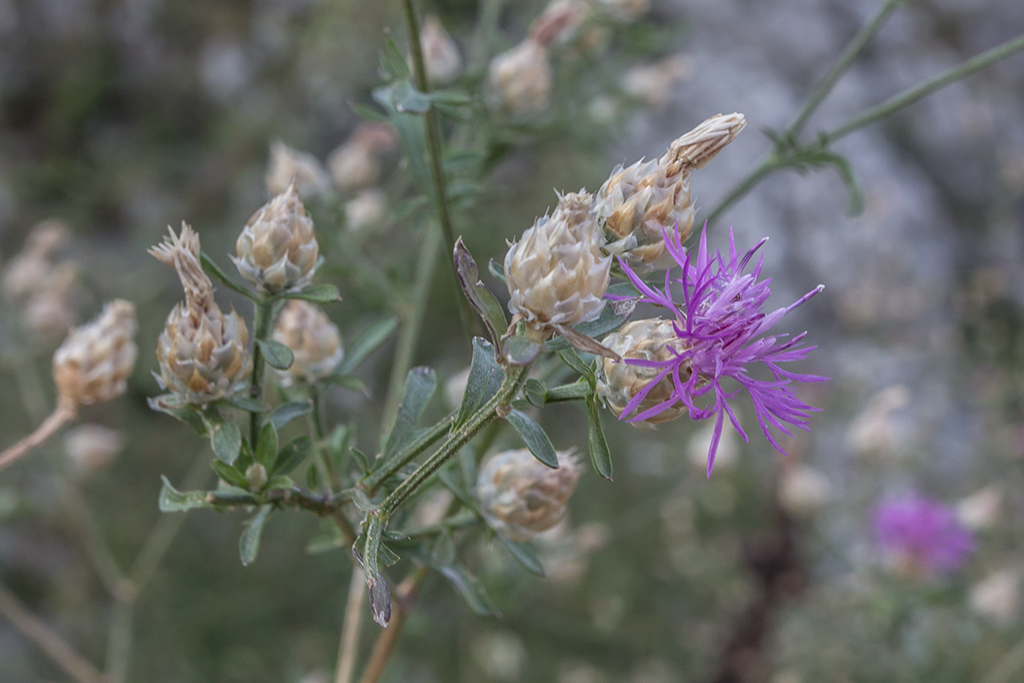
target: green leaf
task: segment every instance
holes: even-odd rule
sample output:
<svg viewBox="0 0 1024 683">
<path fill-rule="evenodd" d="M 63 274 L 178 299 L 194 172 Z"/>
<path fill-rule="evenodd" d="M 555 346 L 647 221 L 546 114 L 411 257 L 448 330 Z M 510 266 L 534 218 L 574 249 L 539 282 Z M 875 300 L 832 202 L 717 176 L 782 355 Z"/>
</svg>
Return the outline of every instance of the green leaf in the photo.
<svg viewBox="0 0 1024 683">
<path fill-rule="evenodd" d="M 427 367 L 419 366 L 411 369 L 408 374 L 405 385 L 403 400 L 382 452 L 382 459 L 386 461 L 404 446 L 415 438 L 415 425 L 436 390 L 437 380 L 435 371 Z"/>
<path fill-rule="evenodd" d="M 515 335 L 505 339 L 502 343 L 502 354 L 504 359 L 509 365 L 516 366 L 525 366 L 534 361 L 542 350 L 543 346 L 531 341 L 524 336 L 519 335 Z"/>
<path fill-rule="evenodd" d="M 477 580 L 458 564 L 436 567 L 441 574 L 450 582 L 472 611 L 479 616 L 492 617 L 501 617 L 500 613 Z"/>
<path fill-rule="evenodd" d="M 231 281 L 227 276 L 211 258 L 206 254 L 201 252 L 200 257 L 203 270 L 208 274 L 212 276 L 230 289 L 254 301 L 259 301 L 259 297 L 253 292 Z"/>
<path fill-rule="evenodd" d="M 594 389 L 586 378 L 582 377 L 573 383 L 554 387 L 548 389 L 544 397 L 545 404 L 573 401 L 577 401 L 586 399 L 593 395 Z"/>
<path fill-rule="evenodd" d="M 387 122 L 388 120 L 386 116 L 381 112 L 366 105 L 352 102 L 350 105 L 353 111 L 360 117 L 367 120 L 377 122 Z"/>
<path fill-rule="evenodd" d="M 381 55 L 381 66 L 387 75 L 393 80 L 409 78 L 412 75 L 410 69 L 405 57 L 396 45 L 390 35 L 386 40 L 385 48 Z"/>
<path fill-rule="evenodd" d="M 201 436 L 207 436 L 207 428 L 201 412 L 189 404 L 176 405 L 172 400 L 178 397 L 172 394 L 167 394 L 162 396 L 148 398 L 147 402 L 151 409 L 171 416 L 189 425 Z"/>
<path fill-rule="evenodd" d="M 224 400 L 225 402 L 244 411 L 262 413 L 266 406 L 262 402 L 240 394 L 237 394 Z"/>
<path fill-rule="evenodd" d="M 496 395 L 505 377 L 505 373 L 495 360 L 494 348 L 492 344 L 479 337 L 474 337 L 472 341 L 472 359 L 466 387 L 458 413 L 453 425 L 461 425 L 472 415 Z"/>
<path fill-rule="evenodd" d="M 502 307 L 492 292 L 480 281 L 477 265 L 460 237 L 456 242 L 453 256 L 460 285 L 465 295 L 477 313 L 482 319 L 494 344 L 498 345 L 508 326 Z"/>
<path fill-rule="evenodd" d="M 266 419 L 271 424 L 278 430 L 282 429 L 283 427 L 297 417 L 311 413 L 313 408 L 312 402 L 308 401 L 292 401 L 280 405 L 269 414 Z"/>
<path fill-rule="evenodd" d="M 505 277 L 503 264 L 496 261 L 493 258 L 488 261 L 488 270 L 490 274 L 504 284 L 506 283 L 506 277 Z"/>
<path fill-rule="evenodd" d="M 514 541 L 499 533 L 494 535 L 501 544 L 512 556 L 516 561 L 528 571 L 533 574 L 540 577 L 545 577 L 545 571 L 540 561 L 529 547 L 523 544 Z"/>
<path fill-rule="evenodd" d="M 293 440 L 283 447 L 277 455 L 270 470 L 272 476 L 286 475 L 298 467 L 307 456 L 312 445 L 312 439 L 307 435 L 302 435 Z"/>
<path fill-rule="evenodd" d="M 568 348 L 558 352 L 559 356 L 564 363 L 579 374 L 593 387 L 596 382 L 596 375 L 592 366 L 583 360 L 573 348 Z"/>
<path fill-rule="evenodd" d="M 556 452 L 549 438 L 539 424 L 524 413 L 516 409 L 511 409 L 506 419 L 520 436 L 531 453 L 543 464 L 552 468 L 558 468 L 559 464 Z"/>
<path fill-rule="evenodd" d="M 211 446 L 217 458 L 225 464 L 230 466 L 237 460 L 241 446 L 242 440 L 240 429 L 236 423 L 230 420 L 217 423 L 207 423 L 207 428 L 210 435 Z"/>
<path fill-rule="evenodd" d="M 384 524 L 380 517 L 370 514 L 365 525 L 365 540 L 361 561 L 364 571 L 368 589 L 371 609 L 374 620 L 383 627 L 387 626 L 391 616 L 391 599 L 386 580 L 379 574 L 379 558 Z"/>
<path fill-rule="evenodd" d="M 187 511 L 198 508 L 213 508 L 211 504 L 207 502 L 207 492 L 199 491 L 179 492 L 172 486 L 167 478 L 162 476 L 163 486 L 158 498 L 159 510 L 165 512 Z"/>
<path fill-rule="evenodd" d="M 600 412 L 596 396 L 592 394 L 586 399 L 589 420 L 588 431 L 589 452 L 594 469 L 601 476 L 610 481 L 612 480 L 612 466 L 610 450 L 601 423 Z"/>
<path fill-rule="evenodd" d="M 478 511 L 478 505 L 475 498 L 472 493 L 459 483 L 449 470 L 452 469 L 450 465 L 437 471 L 437 475 L 440 482 L 467 508 L 474 511 Z"/>
<path fill-rule="evenodd" d="M 269 505 L 263 505 L 247 523 L 240 538 L 239 549 L 242 566 L 248 566 L 255 560 L 258 554 L 262 533 L 267 519 L 273 507 Z"/>
<path fill-rule="evenodd" d="M 267 363 L 272 367 L 279 370 L 286 370 L 291 366 L 294 361 L 294 355 L 291 349 L 279 342 L 272 340 L 255 340 L 259 346 Z"/>
<path fill-rule="evenodd" d="M 546 404 L 547 390 L 543 382 L 533 378 L 526 380 L 523 386 L 523 393 L 530 405 L 537 407 L 541 407 Z"/>
<path fill-rule="evenodd" d="M 277 431 L 273 423 L 267 421 L 259 431 L 255 457 L 257 462 L 265 466 L 269 466 L 274 460 L 278 451 L 278 438 Z"/>
<path fill-rule="evenodd" d="M 354 447 L 353 446 L 350 450 L 356 460 L 359 467 L 364 474 L 370 472 L 370 460 L 369 456 L 359 449 Z"/>
<path fill-rule="evenodd" d="M 416 89 L 409 80 L 403 79 L 392 84 L 391 88 L 393 105 L 398 113 L 423 114 L 430 110 L 432 98 L 428 95 Z"/>
<path fill-rule="evenodd" d="M 320 304 L 332 303 L 341 300 L 340 292 L 336 286 L 324 283 L 316 285 L 300 290 L 292 292 L 287 292 L 277 295 L 281 298 L 290 299 L 298 299 Z"/>
<path fill-rule="evenodd" d="M 248 483 L 243 473 L 234 467 L 219 460 L 215 460 L 211 462 L 211 467 L 222 481 L 248 491 Z"/>
<path fill-rule="evenodd" d="M 370 391 L 364 381 L 353 375 L 345 375 L 333 374 L 323 378 L 322 381 L 339 386 L 354 392 L 363 394 L 365 396 L 370 396 Z"/>
<path fill-rule="evenodd" d="M 363 331 L 347 349 L 344 357 L 336 372 L 337 375 L 344 375 L 349 373 L 387 340 L 397 328 L 399 322 L 397 318 L 388 318 L 372 324 Z"/>
</svg>

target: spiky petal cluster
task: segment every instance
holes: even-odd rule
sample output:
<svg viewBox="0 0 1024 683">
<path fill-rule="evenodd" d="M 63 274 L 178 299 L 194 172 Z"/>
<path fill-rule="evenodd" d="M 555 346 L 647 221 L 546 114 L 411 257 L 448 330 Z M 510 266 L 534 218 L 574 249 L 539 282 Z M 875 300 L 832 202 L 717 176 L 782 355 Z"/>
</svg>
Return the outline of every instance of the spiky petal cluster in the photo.
<svg viewBox="0 0 1024 683">
<path fill-rule="evenodd" d="M 956 569 L 966 561 L 973 549 L 973 540 L 970 532 L 958 521 L 955 509 L 950 506 L 915 495 L 892 500 L 880 504 L 874 511 L 874 525 L 877 541 L 887 553 L 898 571 L 911 575 L 929 577 Z"/>
<path fill-rule="evenodd" d="M 255 286 L 262 293 L 272 294 L 303 287 L 311 281 L 319 252 L 312 220 L 306 213 L 305 208 L 296 190 L 296 184 L 292 182 L 286 191 L 274 197 L 250 218 L 236 242 L 237 257 L 233 260 L 241 275 Z"/>
<path fill-rule="evenodd" d="M 689 236 L 694 219 L 694 208 L 691 200 L 690 183 L 692 172 L 703 167 L 740 133 L 747 123 L 742 114 L 734 113 L 711 117 L 672 143 L 666 154 L 655 160 L 638 162 L 626 168 L 617 167 L 598 192 L 594 208 L 598 223 L 605 231 L 610 241 L 608 248 L 611 253 L 626 254 L 633 263 L 653 264 L 666 253 L 663 232 L 675 225 L 683 241 Z"/>
<path fill-rule="evenodd" d="M 737 251 L 731 229 L 729 254 L 709 254 L 704 230 L 696 260 L 682 247 L 678 232 L 664 237 L 666 249 L 682 271 L 674 277 L 672 268 L 666 272 L 663 292 L 645 283 L 625 260 L 619 259 L 625 273 L 641 293 L 641 300 L 673 311 L 673 327 L 683 350 L 670 345 L 671 359 L 647 359 L 623 352 L 628 365 L 657 369 L 657 374 L 627 403 L 620 416 L 633 422 L 649 420 L 677 406 L 684 406 L 693 420 L 717 419 L 709 451 L 707 471 L 710 476 L 726 414 L 742 437 L 748 440 L 729 402 L 745 389 L 752 401 L 756 417 L 764 436 L 778 451 L 785 453 L 768 428 L 772 426 L 789 435 L 787 425 L 808 430 L 809 411 L 817 410 L 797 398 L 794 382 L 820 382 L 828 378 L 785 371 L 780 364 L 803 359 L 815 348 L 801 345 L 806 332 L 787 339 L 788 335 L 768 335 L 769 330 L 786 314 L 823 289 L 819 286 L 789 306 L 767 313 L 761 311 L 770 294 L 770 279 L 758 280 L 761 269 L 760 260 L 750 273 L 743 272 L 767 237 L 741 256 Z M 664 379 L 673 382 L 673 391 L 665 400 L 634 414 Z M 772 379 L 756 379 L 749 374 L 751 367 L 760 364 Z M 672 291 L 673 284 L 681 285 L 682 300 L 677 303 Z M 726 386 L 730 381 L 738 387 L 731 391 Z"/>
<path fill-rule="evenodd" d="M 565 517 L 568 501 L 574 490 L 580 474 L 580 469 L 575 457 L 568 453 L 559 453 L 559 468 L 553 469 L 541 463 L 527 449 L 506 451 L 493 455 L 479 471 L 476 493 L 483 515 L 492 527 L 513 540 L 526 541 L 558 524 Z"/>
<path fill-rule="evenodd" d="M 511 245 L 504 261 L 504 272 L 511 297 L 509 307 L 511 312 L 527 323 L 528 335 L 537 340 L 544 340 L 551 332 L 597 318 L 606 303 L 603 297 L 609 283 L 611 258 L 601 256 L 599 234 L 591 211 L 592 197 L 584 192 L 563 194 L 554 212 L 536 221 L 534 226 L 525 231 L 520 241 Z"/>
<path fill-rule="evenodd" d="M 236 384 L 249 375 L 252 369 L 252 359 L 247 349 L 248 333 L 244 322 L 235 311 L 225 316 L 214 301 L 212 283 L 201 267 L 199 237 L 191 228 L 183 223 L 180 234 L 175 235 L 172 228 L 165 242 L 150 249 L 149 253 L 162 262 L 175 268 L 185 291 L 186 301 L 175 306 L 169 315 L 158 341 L 157 356 L 160 367 L 160 380 L 165 387 L 190 403 L 205 403 L 228 396 Z"/>
<path fill-rule="evenodd" d="M 136 321 L 134 304 L 124 300 L 116 300 L 107 304 L 95 320 L 73 330 L 53 355 L 53 375 L 57 386 L 60 404 L 73 410 L 79 406 L 113 399 L 125 391 L 127 378 L 133 369 L 137 354 L 135 341 Z"/>
<path fill-rule="evenodd" d="M 286 383 L 296 380 L 310 382 L 326 377 L 335 369 L 342 359 L 343 352 L 339 330 L 317 306 L 305 301 L 292 299 L 279 314 L 272 338 L 292 350 L 294 358 L 292 365 L 282 373 Z"/>
</svg>

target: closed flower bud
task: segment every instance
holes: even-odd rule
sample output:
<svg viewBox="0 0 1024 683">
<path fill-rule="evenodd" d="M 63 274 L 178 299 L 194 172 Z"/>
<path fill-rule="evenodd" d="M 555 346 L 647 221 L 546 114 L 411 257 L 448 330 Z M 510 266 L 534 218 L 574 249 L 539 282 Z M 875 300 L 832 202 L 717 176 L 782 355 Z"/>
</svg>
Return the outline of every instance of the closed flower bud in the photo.
<svg viewBox="0 0 1024 683">
<path fill-rule="evenodd" d="M 281 374 L 287 384 L 295 380 L 312 382 L 327 376 L 336 368 L 342 359 L 343 352 L 339 330 L 316 305 L 301 300 L 290 300 L 280 314 L 271 338 L 292 350 L 294 358 L 292 365 Z"/>
<path fill-rule="evenodd" d="M 456 45 L 438 18 L 434 15 L 429 15 L 424 20 L 421 32 L 421 42 L 427 75 L 431 82 L 437 84 L 447 84 L 454 80 L 460 73 L 462 66 L 462 61 Z"/>
<path fill-rule="evenodd" d="M 314 156 L 294 149 L 281 141 L 272 143 L 265 181 L 268 193 L 273 196 L 286 192 L 293 182 L 299 195 L 306 199 L 328 193 L 330 186 L 330 178 L 325 168 Z"/>
<path fill-rule="evenodd" d="M 503 109 L 514 115 L 526 116 L 535 114 L 546 108 L 552 87 L 552 73 L 546 48 L 534 39 L 528 38 L 508 51 L 497 56 L 491 62 L 488 74 L 487 85 L 492 104 L 497 108 Z"/>
<path fill-rule="evenodd" d="M 610 242 L 607 248 L 611 252 L 628 256 L 632 261 L 654 265 L 666 252 L 662 231 L 678 230 L 681 242 L 686 240 L 692 228 L 694 214 L 689 187 L 692 171 L 703 167 L 745 128 L 746 120 L 741 114 L 716 115 L 673 142 L 666 154 L 656 160 L 636 163 L 627 168 L 617 167 L 599 191 L 594 209 L 598 221 Z"/>
<path fill-rule="evenodd" d="M 266 485 L 268 481 L 268 474 L 266 469 L 262 464 L 254 463 L 248 467 L 245 473 L 246 482 L 250 491 L 257 492 L 263 489 Z"/>
<path fill-rule="evenodd" d="M 137 354 L 135 342 L 136 324 L 134 304 L 124 300 L 116 300 L 107 304 L 95 320 L 73 330 L 53 355 L 53 373 L 61 404 L 69 408 L 110 400 L 125 392 L 127 378 L 134 366 Z"/>
<path fill-rule="evenodd" d="M 489 525 L 512 540 L 526 541 L 558 524 L 565 516 L 568 501 L 573 492 L 580 474 L 580 469 L 575 457 L 569 453 L 559 453 L 559 468 L 552 469 L 539 462 L 527 449 L 501 452 L 491 457 L 482 467 L 478 477 L 476 494 L 483 514 Z"/>
<path fill-rule="evenodd" d="M 177 305 L 169 314 L 157 345 L 161 385 L 191 403 L 203 404 L 230 395 L 236 384 L 248 376 L 252 369 L 252 359 L 247 349 L 248 333 L 244 322 L 235 310 L 226 316 L 214 302 L 212 283 L 201 267 L 199 237 L 189 226 L 183 224 L 179 236 L 170 231 L 170 237 L 162 244 L 151 249 L 150 253 L 160 261 L 175 268 L 185 289 L 186 301 Z"/>
<path fill-rule="evenodd" d="M 618 353 L 624 359 L 639 359 L 651 361 L 666 361 L 674 358 L 685 350 L 672 321 L 655 318 L 630 322 L 603 340 L 603 345 Z M 637 366 L 604 358 L 598 367 L 597 390 L 607 406 L 616 416 L 620 416 L 634 397 L 662 372 L 664 368 Z M 674 383 L 670 372 L 659 381 L 639 404 L 637 412 L 641 413 L 672 398 L 674 393 Z M 672 407 L 645 420 L 631 421 L 636 427 L 651 429 L 653 425 L 676 419 L 687 413 L 686 408 L 680 404 Z M 682 380 L 688 379 L 688 374 Z"/>
<path fill-rule="evenodd" d="M 511 245 L 504 261 L 504 270 L 510 297 L 509 310 L 527 324 L 529 337 L 541 342 L 553 331 L 598 318 L 605 304 L 604 295 L 609 283 L 611 257 L 601 257 L 600 238 L 591 210 L 592 197 L 584 192 L 563 194 L 553 213 L 537 220 L 534 226 L 524 232 L 520 241 Z"/>
<path fill-rule="evenodd" d="M 308 216 L 293 182 L 286 191 L 274 197 L 251 217 L 236 242 L 237 255 L 233 260 L 241 275 L 250 282 L 262 293 L 273 294 L 286 290 L 302 289 L 312 279 L 318 256 L 318 246 L 314 233 L 312 219 Z"/>
</svg>

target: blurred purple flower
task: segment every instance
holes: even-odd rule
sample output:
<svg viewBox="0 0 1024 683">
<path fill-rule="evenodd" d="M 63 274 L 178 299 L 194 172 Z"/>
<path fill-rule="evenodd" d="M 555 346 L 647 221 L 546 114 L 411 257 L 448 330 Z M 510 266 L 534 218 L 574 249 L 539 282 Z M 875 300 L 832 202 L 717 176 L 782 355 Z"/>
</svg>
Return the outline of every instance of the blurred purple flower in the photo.
<svg viewBox="0 0 1024 683">
<path fill-rule="evenodd" d="M 890 556 L 899 570 L 915 575 L 929 576 L 954 570 L 964 563 L 974 548 L 972 534 L 958 521 L 955 510 L 951 507 L 914 494 L 903 498 L 887 501 L 878 505 L 874 513 L 874 527 L 877 541 Z"/>
<path fill-rule="evenodd" d="M 820 285 L 789 306 L 765 314 L 761 309 L 769 297 L 771 278 L 758 281 L 763 259 L 759 259 L 751 273 L 742 273 L 756 252 L 767 242 L 765 237 L 740 258 L 731 228 L 728 259 L 719 251 L 712 257 L 708 252 L 705 227 L 702 232 L 696 261 L 681 245 L 678 232 L 664 235 L 667 250 L 682 270 L 680 277 L 673 277 L 673 268 L 666 272 L 663 292 L 646 284 L 624 259 L 618 259 L 625 273 L 642 295 L 640 301 L 662 306 L 675 314 L 674 328 L 685 349 L 680 352 L 673 350 L 674 358 L 665 361 L 626 359 L 627 364 L 661 369 L 660 373 L 636 394 L 620 415 L 620 420 L 634 410 L 663 378 L 671 375 L 675 390 L 670 399 L 628 418 L 630 422 L 647 419 L 681 402 L 693 420 L 717 418 L 708 456 L 707 475 L 711 474 L 726 414 L 745 442 L 748 438 L 729 403 L 743 388 L 749 393 L 760 428 L 770 443 L 779 451 L 786 454 L 767 427 L 772 426 L 791 436 L 786 425 L 808 430 L 809 412 L 817 410 L 797 398 L 794 382 L 827 382 L 827 377 L 793 373 L 778 366 L 782 363 L 804 359 L 816 347 L 800 345 L 807 332 L 786 339 L 787 334 L 767 336 L 767 332 L 787 314 L 823 289 Z M 771 375 L 769 380 L 755 379 L 748 374 L 750 365 L 761 362 Z M 677 304 L 672 295 L 673 283 L 682 285 L 683 301 Z M 722 385 L 727 378 L 735 381 L 740 387 L 731 392 Z M 710 393 L 712 399 L 699 408 L 696 400 Z"/>
</svg>

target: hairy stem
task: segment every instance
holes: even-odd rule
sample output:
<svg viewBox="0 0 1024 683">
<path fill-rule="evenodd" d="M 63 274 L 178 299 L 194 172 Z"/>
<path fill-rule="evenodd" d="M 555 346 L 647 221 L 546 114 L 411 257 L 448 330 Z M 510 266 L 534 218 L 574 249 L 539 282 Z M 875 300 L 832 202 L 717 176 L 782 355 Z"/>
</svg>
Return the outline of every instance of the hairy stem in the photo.
<svg viewBox="0 0 1024 683">
<path fill-rule="evenodd" d="M 58 400 L 58 405 L 54 412 L 42 422 L 36 430 L 21 440 L 0 453 L 0 470 L 4 469 L 29 453 L 34 449 L 44 443 L 55 434 L 67 423 L 74 419 L 76 415 L 76 407 L 67 402 Z"/>
<path fill-rule="evenodd" d="M 382 483 L 394 475 L 443 436 L 449 432 L 454 417 L 454 413 L 447 416 L 430 428 L 420 436 L 397 453 L 379 469 L 367 475 L 361 483 L 369 494 L 373 494 Z"/>
<path fill-rule="evenodd" d="M 268 336 L 272 307 L 272 303 L 264 299 L 254 302 L 253 328 L 254 332 L 253 357 L 253 368 L 249 393 L 249 397 L 258 401 L 262 400 L 262 395 L 264 371 L 264 361 L 261 348 L 257 342 L 265 340 Z M 262 411 L 251 411 L 250 416 L 250 446 L 255 453 L 259 433 L 261 428 Z"/>
</svg>

